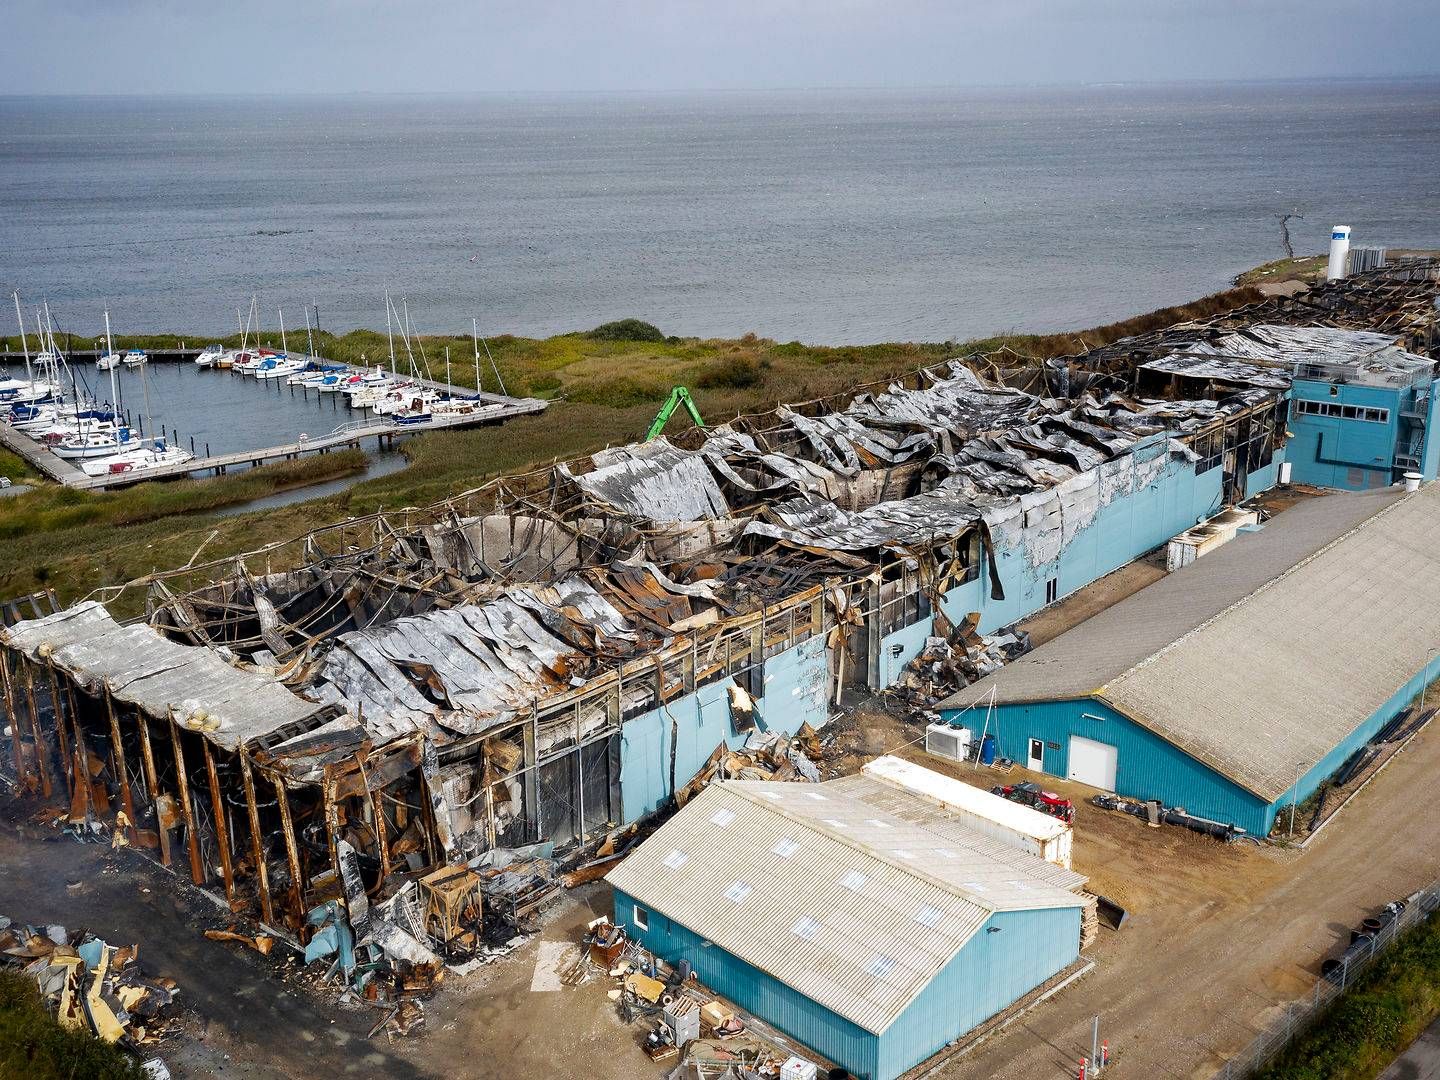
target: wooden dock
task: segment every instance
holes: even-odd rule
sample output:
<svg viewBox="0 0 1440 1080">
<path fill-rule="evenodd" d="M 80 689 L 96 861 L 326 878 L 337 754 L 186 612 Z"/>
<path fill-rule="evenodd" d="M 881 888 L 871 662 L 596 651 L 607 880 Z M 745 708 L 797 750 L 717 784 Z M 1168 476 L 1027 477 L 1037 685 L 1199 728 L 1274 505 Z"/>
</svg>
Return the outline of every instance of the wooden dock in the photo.
<svg viewBox="0 0 1440 1080">
<path fill-rule="evenodd" d="M 364 418 L 341 426 L 325 436 L 307 437 L 288 444 L 196 458 L 174 465 L 137 471 L 105 474 L 94 478 L 23 433 L 0 421 L 0 444 L 18 454 L 49 479 L 80 490 L 104 490 L 153 480 L 177 478 L 207 472 L 218 476 L 235 467 L 255 467 L 270 462 L 295 459 L 308 454 L 324 453 L 341 448 L 360 448 L 364 439 L 375 438 L 379 446 L 393 445 L 395 439 L 431 431 L 496 424 L 515 417 L 543 413 L 548 403 L 539 399 L 506 397 L 483 393 L 477 396 L 482 407 L 474 412 L 456 416 L 435 418 L 426 423 L 400 424 L 387 417 Z"/>
</svg>

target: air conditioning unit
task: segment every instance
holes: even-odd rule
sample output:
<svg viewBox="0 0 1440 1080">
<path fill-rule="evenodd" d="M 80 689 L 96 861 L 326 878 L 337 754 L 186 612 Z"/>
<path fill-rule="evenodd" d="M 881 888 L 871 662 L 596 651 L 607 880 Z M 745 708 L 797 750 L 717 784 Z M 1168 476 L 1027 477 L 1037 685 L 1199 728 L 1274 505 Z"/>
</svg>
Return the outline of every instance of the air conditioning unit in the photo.
<svg viewBox="0 0 1440 1080">
<path fill-rule="evenodd" d="M 925 749 L 928 753 L 957 762 L 967 760 L 968 750 L 973 735 L 968 728 L 956 727 L 946 724 L 929 724 L 925 731 Z"/>
</svg>

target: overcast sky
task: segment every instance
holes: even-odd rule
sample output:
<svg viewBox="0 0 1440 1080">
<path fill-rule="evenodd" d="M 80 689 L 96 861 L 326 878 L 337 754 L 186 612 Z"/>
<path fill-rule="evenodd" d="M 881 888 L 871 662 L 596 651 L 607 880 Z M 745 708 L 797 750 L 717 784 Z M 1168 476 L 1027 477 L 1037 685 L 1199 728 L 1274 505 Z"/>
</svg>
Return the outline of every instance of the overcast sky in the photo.
<svg viewBox="0 0 1440 1080">
<path fill-rule="evenodd" d="M 175 93 L 414 91 L 576 91 L 965 85 L 1440 74 L 1440 26 L 1435 0 L 409 0 L 7 0 L 0 24 L 0 92 Z"/>
</svg>

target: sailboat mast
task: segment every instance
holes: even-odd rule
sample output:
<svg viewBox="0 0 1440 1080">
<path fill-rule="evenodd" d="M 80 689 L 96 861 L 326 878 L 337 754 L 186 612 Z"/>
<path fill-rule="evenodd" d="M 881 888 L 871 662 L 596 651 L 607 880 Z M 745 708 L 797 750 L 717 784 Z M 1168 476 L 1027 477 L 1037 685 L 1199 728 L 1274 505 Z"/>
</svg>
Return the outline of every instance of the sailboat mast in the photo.
<svg viewBox="0 0 1440 1080">
<path fill-rule="evenodd" d="M 392 376 L 395 374 L 395 358 L 393 324 L 393 320 L 392 316 L 393 306 L 387 290 L 385 294 L 385 299 L 387 319 L 387 336 L 389 344 L 389 352 Z"/>
<path fill-rule="evenodd" d="M 109 374 L 111 389 L 111 408 L 114 413 L 118 428 L 119 405 L 115 370 L 117 365 L 113 363 L 109 367 Z M 104 319 L 106 340 L 107 356 L 113 356 L 114 352 L 111 337 L 111 331 L 108 308 L 104 312 Z"/>
<path fill-rule="evenodd" d="M 286 335 L 283 317 L 283 307 L 278 309 L 279 313 L 279 317 L 280 333 L 282 341 L 282 352 L 288 353 L 288 348 L 286 340 Z"/>
<path fill-rule="evenodd" d="M 22 341 L 22 350 L 24 357 L 27 376 L 27 380 L 33 384 L 33 375 L 23 321 L 23 316 L 17 290 L 13 294 L 14 303 Z"/>
<path fill-rule="evenodd" d="M 307 344 L 307 354 L 309 359 L 313 360 L 315 357 L 313 338 L 311 331 L 310 309 L 308 305 L 305 309 L 305 313 Z"/>
<path fill-rule="evenodd" d="M 472 317 L 472 341 L 474 352 L 474 365 L 477 391 L 483 391 L 483 383 L 479 363 L 479 358 L 478 319 Z"/>
</svg>

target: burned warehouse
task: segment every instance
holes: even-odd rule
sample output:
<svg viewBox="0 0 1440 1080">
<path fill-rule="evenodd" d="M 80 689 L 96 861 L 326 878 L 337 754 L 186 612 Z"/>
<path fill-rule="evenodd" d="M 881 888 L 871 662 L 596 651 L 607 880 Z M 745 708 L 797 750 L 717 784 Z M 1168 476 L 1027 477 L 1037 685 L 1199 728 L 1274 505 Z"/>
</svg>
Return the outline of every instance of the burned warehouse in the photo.
<svg viewBox="0 0 1440 1080">
<path fill-rule="evenodd" d="M 346 521 L 247 555 L 159 574 L 58 610 L 46 594 L 10 603 L 0 635 L 8 772 L 21 789 L 67 804 L 71 821 L 123 818 L 130 842 L 268 923 L 303 934 L 307 912 L 342 895 L 350 851 L 365 892 L 383 898 L 403 875 L 545 841 L 563 848 L 667 810 L 718 749 L 822 727 L 847 690 L 890 687 L 930 640 L 964 624 L 985 635 L 1003 629 L 1279 482 L 1307 423 L 1330 425 L 1305 451 L 1316 468 L 1364 468 L 1353 487 L 1386 487 L 1411 471 L 1433 479 L 1434 267 L 1392 267 L 1037 366 L 1000 354 L 953 361 L 889 384 L 605 452 L 497 482 L 431 506 Z M 994 913 L 946 885 L 948 900 L 972 930 Z M 1256 799 L 1274 801 L 1278 773 L 1229 779 Z M 1072 903 L 1051 893 L 1037 924 L 1070 926 Z M 1318 760 L 1330 752 L 1310 733 L 1303 751 Z M 1377 381 L 1390 399 L 1378 404 L 1359 392 Z M 854 1012 L 872 1036 L 885 1017 Z M 1335 411 L 1293 407 L 1298 393 Z M 1409 512 L 1403 498 L 1374 525 Z M 750 805 L 753 792 L 713 795 Z M 1236 732 L 1260 743 L 1281 734 Z"/>
</svg>

